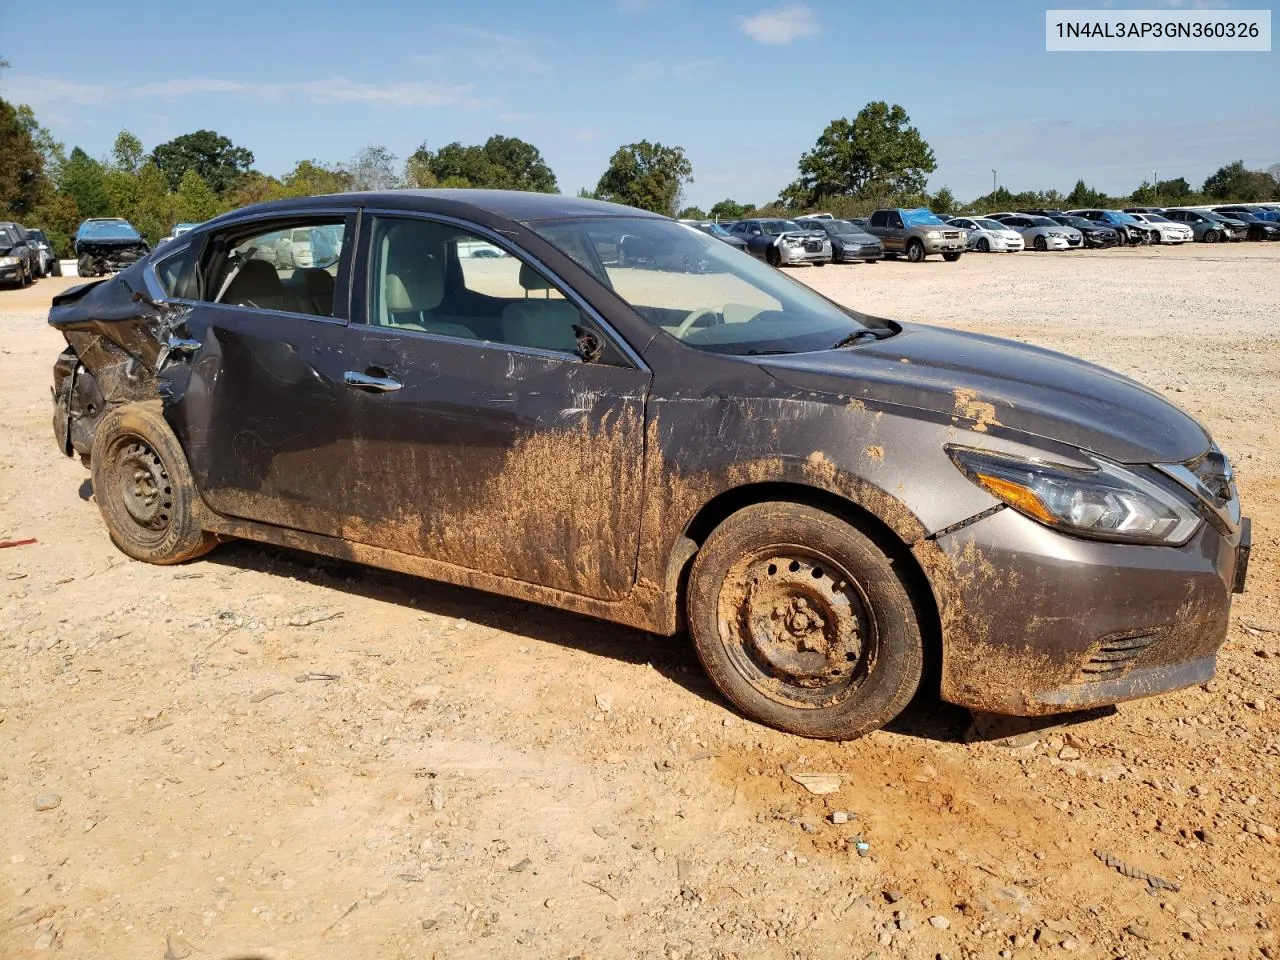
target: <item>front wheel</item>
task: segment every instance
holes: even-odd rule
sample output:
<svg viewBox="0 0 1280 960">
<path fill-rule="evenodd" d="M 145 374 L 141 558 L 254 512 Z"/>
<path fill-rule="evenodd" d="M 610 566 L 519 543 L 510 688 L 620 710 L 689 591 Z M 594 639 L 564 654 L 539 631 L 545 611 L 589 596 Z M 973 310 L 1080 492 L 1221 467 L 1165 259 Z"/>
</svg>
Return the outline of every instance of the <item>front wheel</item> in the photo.
<svg viewBox="0 0 1280 960">
<path fill-rule="evenodd" d="M 700 548 L 691 569 L 687 601 L 689 629 L 701 661 L 718 690 L 745 714 L 764 724 L 802 736 L 839 740 L 853 739 L 888 723 L 908 704 L 920 684 L 923 665 L 921 625 L 909 591 L 888 555 L 866 535 L 838 518 L 812 507 L 780 501 L 747 506 L 724 521 Z"/>
<path fill-rule="evenodd" d="M 953 252 L 951 253 L 944 253 L 943 256 L 944 261 L 951 262 L 955 262 L 959 260 L 962 254 L 958 252 Z"/>
<path fill-rule="evenodd" d="M 1047 239 L 1042 235 L 1038 235 L 1034 239 L 1033 245 L 1034 249 L 1041 252 L 1045 252 L 1047 249 Z"/>
<path fill-rule="evenodd" d="M 766 251 L 766 262 L 775 268 L 780 267 L 781 263 L 780 255 L 776 247 L 771 246 Z"/>
<path fill-rule="evenodd" d="M 917 263 L 922 262 L 925 258 L 926 254 L 922 243 L 918 240 L 912 240 L 908 245 L 906 250 L 908 262 Z"/>
<path fill-rule="evenodd" d="M 199 523 L 199 496 L 181 446 L 163 416 L 159 402 L 127 404 L 108 411 L 95 430 L 90 462 L 93 491 L 112 540 L 121 551 L 135 559 L 162 565 L 175 564 L 201 556 L 218 544 L 217 536 L 204 532 Z"/>
<path fill-rule="evenodd" d="M 979 239 L 976 246 L 978 252 L 986 253 L 990 252 L 990 243 L 985 237 Z"/>
</svg>

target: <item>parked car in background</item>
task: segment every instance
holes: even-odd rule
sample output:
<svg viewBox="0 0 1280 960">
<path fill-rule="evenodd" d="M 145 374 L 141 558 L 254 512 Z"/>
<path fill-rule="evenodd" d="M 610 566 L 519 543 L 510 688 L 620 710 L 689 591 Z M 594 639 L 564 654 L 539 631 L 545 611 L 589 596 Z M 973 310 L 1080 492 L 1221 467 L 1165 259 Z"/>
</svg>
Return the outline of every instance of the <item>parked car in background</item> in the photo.
<svg viewBox="0 0 1280 960">
<path fill-rule="evenodd" d="M 1280 223 L 1266 220 L 1251 212 L 1239 210 L 1228 212 L 1218 209 L 1213 212 L 1244 223 L 1247 229 L 1246 239 L 1253 241 L 1272 240 L 1280 239 Z"/>
<path fill-rule="evenodd" d="M 1280 205 L 1275 206 L 1261 205 L 1246 206 L 1240 205 L 1230 205 L 1212 208 L 1216 212 L 1233 218 L 1239 213 L 1250 213 L 1262 220 L 1272 222 L 1280 222 Z"/>
<path fill-rule="evenodd" d="M 966 231 L 950 225 L 925 208 L 893 208 L 875 210 L 868 221 L 867 232 L 879 238 L 883 244 L 886 257 L 894 258 L 903 253 L 910 262 L 922 262 L 928 255 L 939 254 L 948 262 L 957 261 L 967 247 L 968 237 Z"/>
<path fill-rule="evenodd" d="M 36 228 L 24 228 L 29 242 L 35 245 L 39 267 L 38 276 L 61 276 L 61 264 L 52 246 L 42 229 Z"/>
<path fill-rule="evenodd" d="M 1142 223 L 1129 214 L 1119 210 L 1101 209 L 1083 209 L 1068 211 L 1070 215 L 1081 217 L 1095 223 L 1105 224 L 1116 231 L 1126 245 L 1137 245 L 1158 242 L 1158 232 L 1155 228 Z"/>
<path fill-rule="evenodd" d="M 1025 249 L 1025 243 L 1020 233 L 1007 225 L 996 220 L 980 218 L 953 217 L 946 222 L 968 231 L 968 250 L 980 252 L 1019 252 Z"/>
<path fill-rule="evenodd" d="M 15 286 L 22 287 L 34 281 L 38 275 L 38 252 L 24 228 L 14 222 L 0 221 L 0 283 L 11 283 Z"/>
<path fill-rule="evenodd" d="M 80 277 L 95 277 L 118 271 L 132 264 L 147 254 L 151 248 L 132 225 L 122 218 L 90 218 L 81 223 L 75 235 L 74 250 L 77 257 L 77 272 Z"/>
<path fill-rule="evenodd" d="M 1001 213 L 992 215 L 988 218 L 999 222 L 1019 233 L 1026 246 L 1041 252 L 1082 248 L 1084 244 L 1083 234 L 1074 228 L 1059 223 L 1047 217 L 1014 213 Z"/>
<path fill-rule="evenodd" d="M 680 222 L 722 241 L 729 245 L 745 252 L 747 248 L 747 242 L 742 238 L 732 233 L 717 221 L 702 221 L 686 219 Z"/>
<path fill-rule="evenodd" d="M 1198 241 L 1209 243 L 1224 242 L 1232 240 L 1243 240 L 1247 235 L 1247 227 L 1243 222 L 1227 218 L 1220 214 L 1205 210 L 1167 209 L 1163 215 L 1172 220 L 1192 227 L 1194 238 Z"/>
<path fill-rule="evenodd" d="M 804 227 L 793 220 L 781 219 L 750 219 L 733 223 L 727 229 L 745 242 L 747 252 L 775 267 L 805 262 L 820 267 L 832 260 L 832 247 L 826 232 L 816 227 Z"/>
<path fill-rule="evenodd" d="M 1089 248 L 1107 248 L 1116 246 L 1122 242 L 1120 235 L 1116 230 L 1104 224 L 1096 223 L 1083 218 L 1066 214 L 1048 215 L 1048 218 L 1059 224 L 1078 230 L 1083 235 L 1084 247 Z"/>
<path fill-rule="evenodd" d="M 1139 212 L 1126 214 L 1146 226 L 1154 228 L 1156 232 L 1152 242 L 1167 244 L 1179 244 L 1189 242 L 1194 239 L 1193 231 L 1188 225 L 1170 220 L 1161 214 Z"/>
<path fill-rule="evenodd" d="M 825 231 L 830 239 L 832 250 L 832 262 L 840 263 L 853 262 L 876 262 L 884 257 L 884 247 L 879 239 L 856 226 L 851 221 L 827 217 L 797 218 L 796 222 L 807 228 L 811 226 Z"/>
<path fill-rule="evenodd" d="M 712 684 L 749 718 L 798 735 L 848 740 L 888 723 L 932 676 L 929 694 L 978 711 L 1036 715 L 1084 709 L 1208 682 L 1229 628 L 1233 593 L 1244 589 L 1251 536 L 1229 462 L 1202 424 L 1150 388 L 1084 361 L 1013 340 L 873 317 L 835 303 L 708 236 L 646 211 L 569 196 L 486 189 L 339 194 L 258 204 L 215 219 L 127 270 L 120 282 L 81 285 L 56 298 L 48 322 L 66 344 L 53 365 L 54 439 L 60 454 L 85 458 L 102 522 L 118 550 L 137 561 L 177 565 L 236 537 L 365 563 L 626 624 L 638 658 L 648 657 L 646 633 L 688 634 Z M 339 273 L 357 294 L 298 300 L 275 267 L 239 253 L 265 233 L 319 222 L 338 230 Z M 506 250 L 505 271 L 467 270 L 459 251 L 479 240 Z M 647 272 L 618 265 L 615 253 L 627 237 L 668 259 Z M 55 487 L 76 504 L 76 482 L 57 470 Z"/>
</svg>

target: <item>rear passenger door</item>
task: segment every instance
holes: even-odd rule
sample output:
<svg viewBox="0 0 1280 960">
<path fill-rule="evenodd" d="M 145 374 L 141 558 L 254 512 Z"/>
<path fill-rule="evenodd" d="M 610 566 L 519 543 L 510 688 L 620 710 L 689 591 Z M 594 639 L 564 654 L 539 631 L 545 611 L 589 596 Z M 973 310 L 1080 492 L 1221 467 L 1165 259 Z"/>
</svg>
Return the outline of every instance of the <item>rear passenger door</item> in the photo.
<svg viewBox="0 0 1280 960">
<path fill-rule="evenodd" d="M 352 323 L 346 332 L 345 418 L 352 443 L 342 493 L 346 539 L 603 600 L 626 596 L 634 582 L 638 543 L 648 370 L 621 340 L 541 266 L 524 257 L 503 238 L 467 224 L 427 217 L 366 213 Z M 585 334 L 599 347 L 584 361 Z"/>
<path fill-rule="evenodd" d="M 337 210 L 282 218 L 245 220 L 184 246 L 157 264 L 156 274 L 168 297 L 189 305 L 189 364 L 173 367 L 187 382 L 174 384 L 175 402 L 166 407 L 166 415 L 184 448 L 198 486 L 211 508 L 230 516 L 331 535 L 342 526 L 334 491 L 346 452 L 341 437 L 340 403 L 345 400 L 343 342 L 348 305 L 347 289 L 356 218 L 354 210 Z M 308 254 L 300 254 L 305 236 Z"/>
</svg>

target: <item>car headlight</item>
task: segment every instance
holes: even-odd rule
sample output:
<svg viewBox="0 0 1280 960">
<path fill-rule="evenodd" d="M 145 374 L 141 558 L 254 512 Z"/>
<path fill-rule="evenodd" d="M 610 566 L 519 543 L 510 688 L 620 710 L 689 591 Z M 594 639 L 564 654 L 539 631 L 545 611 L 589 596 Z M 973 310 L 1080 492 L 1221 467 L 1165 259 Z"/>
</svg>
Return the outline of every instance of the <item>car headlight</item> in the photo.
<svg viewBox="0 0 1280 960">
<path fill-rule="evenodd" d="M 11 256 L 0 257 L 0 266 L 11 266 L 19 264 L 19 258 Z"/>
<path fill-rule="evenodd" d="M 925 232 L 926 239 L 936 240 L 941 238 L 941 232 L 936 230 L 932 230 Z"/>
<path fill-rule="evenodd" d="M 1133 543 L 1179 545 L 1186 542 L 1200 525 L 1201 515 L 1189 491 L 1108 461 L 1094 458 L 1095 468 L 1083 469 L 952 445 L 945 447 L 953 462 L 969 479 L 1029 518 L 1063 532 L 1093 539 Z"/>
<path fill-rule="evenodd" d="M 967 242 L 970 235 L 968 231 L 962 230 L 960 232 L 960 238 L 961 242 Z"/>
</svg>

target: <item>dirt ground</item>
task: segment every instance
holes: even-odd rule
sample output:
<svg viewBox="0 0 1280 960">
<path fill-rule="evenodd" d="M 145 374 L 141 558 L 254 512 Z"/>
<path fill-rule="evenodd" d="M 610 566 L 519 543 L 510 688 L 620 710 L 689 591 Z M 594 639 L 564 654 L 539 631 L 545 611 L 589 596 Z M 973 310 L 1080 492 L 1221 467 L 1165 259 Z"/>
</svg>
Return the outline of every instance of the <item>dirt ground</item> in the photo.
<svg viewBox="0 0 1280 960">
<path fill-rule="evenodd" d="M 923 696 L 892 728 L 846 745 L 807 742 L 744 722 L 712 691 L 684 638 L 664 639 L 517 602 L 239 542 L 174 569 L 129 562 L 108 541 L 83 467 L 56 452 L 50 431 L 50 368 L 61 342 L 43 322 L 49 296 L 73 279 L 0 295 L 0 541 L 36 537 L 37 544 L 0 550 L 0 955 L 171 960 L 385 958 L 1004 958 L 1070 952 L 1084 958 L 1279 957 L 1280 834 L 1280 248 L 1280 243 L 1085 253 L 966 256 L 960 261 L 795 268 L 792 275 L 871 313 L 996 333 L 1086 356 L 1147 382 L 1205 421 L 1234 460 L 1255 533 L 1254 563 L 1213 683 L 1080 719 L 1020 749 L 964 741 L 968 715 Z M 1095 848 L 1181 887 L 1156 891 L 1098 860 Z M 793 772 L 841 773 L 840 791 L 815 797 L 790 778 Z"/>
</svg>

